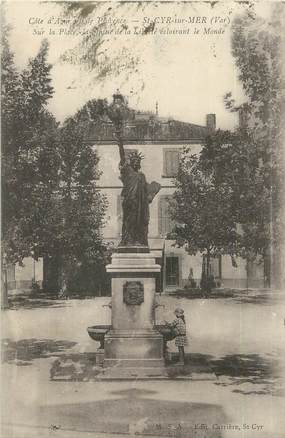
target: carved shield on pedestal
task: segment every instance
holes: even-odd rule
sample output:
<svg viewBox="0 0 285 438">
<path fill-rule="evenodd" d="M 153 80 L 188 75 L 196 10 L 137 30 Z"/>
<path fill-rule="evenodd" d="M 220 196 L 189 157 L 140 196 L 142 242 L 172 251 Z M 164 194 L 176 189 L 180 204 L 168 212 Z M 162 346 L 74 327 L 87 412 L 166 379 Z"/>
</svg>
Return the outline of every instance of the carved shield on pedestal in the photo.
<svg viewBox="0 0 285 438">
<path fill-rule="evenodd" d="M 124 284 L 123 289 L 123 302 L 128 305 L 139 305 L 143 303 L 144 301 L 144 288 L 142 283 L 138 281 L 129 281 Z"/>
</svg>

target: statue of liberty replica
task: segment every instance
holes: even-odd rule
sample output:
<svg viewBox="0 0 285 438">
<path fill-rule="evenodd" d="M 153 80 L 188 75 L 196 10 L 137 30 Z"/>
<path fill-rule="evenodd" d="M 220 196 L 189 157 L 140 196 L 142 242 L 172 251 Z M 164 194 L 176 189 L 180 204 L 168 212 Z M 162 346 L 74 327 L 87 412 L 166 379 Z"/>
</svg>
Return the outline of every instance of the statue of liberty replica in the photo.
<svg viewBox="0 0 285 438">
<path fill-rule="evenodd" d="M 120 156 L 120 177 L 123 184 L 122 195 L 123 224 L 122 225 L 122 239 L 118 247 L 118 251 L 126 249 L 130 252 L 134 251 L 139 252 L 148 252 L 149 205 L 160 189 L 160 184 L 154 182 L 148 184 L 144 175 L 141 170 L 141 161 L 144 157 L 137 151 L 130 153 L 126 159 L 122 136 L 123 132 L 123 121 L 128 117 L 128 109 L 123 97 L 120 93 L 113 94 L 113 103 L 109 108 L 108 115 L 114 124 L 115 128 L 115 137 L 118 144 Z"/>
<path fill-rule="evenodd" d="M 155 285 L 157 276 L 160 275 L 161 267 L 155 261 L 155 255 L 150 252 L 148 244 L 149 205 L 160 188 L 160 184 L 153 182 L 149 185 L 141 169 L 142 155 L 137 152 L 126 155 L 123 143 L 123 123 L 129 119 L 129 111 L 122 95 L 118 91 L 113 97 L 113 102 L 107 109 L 107 114 L 114 127 L 114 134 L 119 148 L 120 160 L 119 167 L 121 180 L 123 184 L 122 195 L 123 200 L 122 205 L 123 215 L 122 238 L 116 252 L 112 253 L 112 261 L 106 268 L 107 273 L 111 275 L 112 287 L 111 312 L 111 327 L 104 337 L 104 359 L 103 364 L 105 378 L 128 378 L 146 377 L 150 375 L 161 376 L 164 371 L 163 342 L 163 335 L 155 329 Z"/>
</svg>

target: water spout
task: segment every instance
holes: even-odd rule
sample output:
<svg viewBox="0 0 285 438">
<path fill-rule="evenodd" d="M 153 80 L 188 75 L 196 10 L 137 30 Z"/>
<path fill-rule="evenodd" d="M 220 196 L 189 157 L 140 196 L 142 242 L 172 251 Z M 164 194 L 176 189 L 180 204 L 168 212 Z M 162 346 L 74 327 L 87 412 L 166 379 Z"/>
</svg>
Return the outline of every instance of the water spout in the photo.
<svg viewBox="0 0 285 438">
<path fill-rule="evenodd" d="M 102 307 L 107 307 L 111 309 L 112 307 L 112 303 L 110 302 L 107 304 L 102 305 Z"/>
</svg>

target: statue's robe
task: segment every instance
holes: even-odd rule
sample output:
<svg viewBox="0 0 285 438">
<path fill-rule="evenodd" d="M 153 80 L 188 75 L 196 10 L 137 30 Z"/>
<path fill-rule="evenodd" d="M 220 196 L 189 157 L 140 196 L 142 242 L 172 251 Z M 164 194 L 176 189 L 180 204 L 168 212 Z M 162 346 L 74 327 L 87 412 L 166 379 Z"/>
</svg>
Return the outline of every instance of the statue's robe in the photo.
<svg viewBox="0 0 285 438">
<path fill-rule="evenodd" d="M 144 174 L 140 171 L 135 171 L 127 162 L 122 166 L 120 166 L 121 178 L 123 185 L 122 195 L 123 199 L 122 203 L 123 215 L 122 236 L 121 245 L 126 246 L 148 246 L 148 235 L 149 213 L 149 203 L 151 200 L 148 195 L 148 185 Z"/>
</svg>

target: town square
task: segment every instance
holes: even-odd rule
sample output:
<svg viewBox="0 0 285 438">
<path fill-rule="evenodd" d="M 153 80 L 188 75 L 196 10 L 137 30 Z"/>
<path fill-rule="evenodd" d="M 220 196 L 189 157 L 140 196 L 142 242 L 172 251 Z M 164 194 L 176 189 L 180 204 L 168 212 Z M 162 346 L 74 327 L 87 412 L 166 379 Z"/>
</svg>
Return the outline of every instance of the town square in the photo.
<svg viewBox="0 0 285 438">
<path fill-rule="evenodd" d="M 11 1 L 2 6 L 2 178 L 1 387 L 1 433 L 4 438 L 49 437 L 106 437 L 125 436 L 221 438 L 282 438 L 285 430 L 285 349 L 284 344 L 285 314 L 285 244 L 284 225 L 285 211 L 284 86 L 285 8 L 281 2 L 259 4 L 190 2 L 19 2 Z"/>
</svg>

